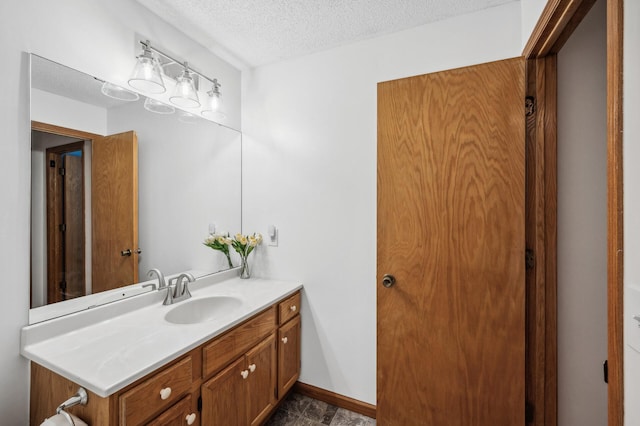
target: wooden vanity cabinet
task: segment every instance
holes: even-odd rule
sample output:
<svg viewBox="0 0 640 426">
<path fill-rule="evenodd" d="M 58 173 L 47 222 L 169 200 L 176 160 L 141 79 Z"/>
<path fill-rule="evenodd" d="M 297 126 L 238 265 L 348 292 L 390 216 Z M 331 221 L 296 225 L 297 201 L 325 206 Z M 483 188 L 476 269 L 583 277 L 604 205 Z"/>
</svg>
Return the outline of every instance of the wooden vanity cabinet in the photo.
<svg viewBox="0 0 640 426">
<path fill-rule="evenodd" d="M 301 361 L 300 344 L 301 325 L 299 311 L 300 313 L 300 293 L 298 293 L 279 303 L 279 308 L 278 351 L 278 398 L 283 398 L 295 383 L 299 377 Z"/>
<path fill-rule="evenodd" d="M 300 318 L 299 314 L 300 296 L 299 292 L 281 302 L 273 305 L 223 334 L 192 350 L 187 354 L 106 398 L 102 398 L 90 392 L 87 406 L 72 407 L 67 410 L 93 425 L 116 426 L 150 425 L 157 426 L 205 426 L 214 425 L 237 426 L 262 425 L 298 378 L 300 365 Z M 78 385 L 37 364 L 32 362 L 30 424 L 36 426 L 54 413 L 58 404 L 76 392 Z"/>
</svg>

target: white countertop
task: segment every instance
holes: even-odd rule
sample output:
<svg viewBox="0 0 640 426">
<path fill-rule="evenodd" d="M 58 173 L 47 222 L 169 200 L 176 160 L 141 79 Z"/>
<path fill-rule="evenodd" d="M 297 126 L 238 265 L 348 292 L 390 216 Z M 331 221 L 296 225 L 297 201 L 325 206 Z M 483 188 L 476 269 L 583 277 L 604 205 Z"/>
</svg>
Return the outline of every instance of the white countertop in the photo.
<svg viewBox="0 0 640 426">
<path fill-rule="evenodd" d="M 22 331 L 22 355 L 82 386 L 100 396 L 107 397 L 205 342 L 231 328 L 278 301 L 283 299 L 303 287 L 300 283 L 258 279 L 246 279 L 232 278 L 220 281 L 214 277 L 205 277 L 189 285 L 193 298 L 167 306 L 162 305 L 165 290 L 137 296 L 127 303 L 125 301 L 76 313 L 60 318 L 24 327 Z M 210 296 L 234 296 L 243 300 L 243 304 L 227 316 L 198 324 L 178 325 L 167 322 L 164 317 L 169 310 L 195 299 Z"/>
</svg>

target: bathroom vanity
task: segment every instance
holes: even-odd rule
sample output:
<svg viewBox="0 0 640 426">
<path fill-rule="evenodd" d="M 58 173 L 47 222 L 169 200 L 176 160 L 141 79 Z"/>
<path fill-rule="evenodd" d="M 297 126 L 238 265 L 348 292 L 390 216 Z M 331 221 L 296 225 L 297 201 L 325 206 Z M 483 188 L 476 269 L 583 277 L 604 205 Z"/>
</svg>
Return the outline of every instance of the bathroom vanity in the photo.
<svg viewBox="0 0 640 426">
<path fill-rule="evenodd" d="M 130 302 L 130 306 L 104 306 L 24 328 L 22 354 L 31 360 L 31 425 L 37 425 L 55 413 L 56 407 L 83 386 L 89 393 L 87 405 L 73 407 L 68 410 L 92 425 L 258 425 L 263 423 L 297 380 L 300 369 L 300 284 L 259 279 L 243 280 L 235 278 L 208 285 L 207 279 L 197 281 L 192 288 L 192 299 L 169 306 L 162 306 L 160 293 L 140 296 Z"/>
</svg>

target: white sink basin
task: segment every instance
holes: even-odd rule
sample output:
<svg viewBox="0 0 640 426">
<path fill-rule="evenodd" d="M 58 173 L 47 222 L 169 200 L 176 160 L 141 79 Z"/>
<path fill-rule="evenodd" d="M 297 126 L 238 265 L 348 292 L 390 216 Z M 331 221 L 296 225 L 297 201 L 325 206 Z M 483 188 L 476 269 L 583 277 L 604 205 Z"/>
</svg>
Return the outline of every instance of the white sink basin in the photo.
<svg viewBox="0 0 640 426">
<path fill-rule="evenodd" d="M 242 306 L 242 299 L 230 296 L 211 296 L 182 302 L 177 306 L 169 311 L 165 316 L 165 321 L 175 324 L 195 324 L 213 320 L 229 315 Z"/>
</svg>

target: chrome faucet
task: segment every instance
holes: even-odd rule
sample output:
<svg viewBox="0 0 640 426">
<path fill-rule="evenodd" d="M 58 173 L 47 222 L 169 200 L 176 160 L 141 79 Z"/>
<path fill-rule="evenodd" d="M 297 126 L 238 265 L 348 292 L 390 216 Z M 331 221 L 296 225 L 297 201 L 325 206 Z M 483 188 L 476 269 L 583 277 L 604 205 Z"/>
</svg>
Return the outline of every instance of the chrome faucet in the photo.
<svg viewBox="0 0 640 426">
<path fill-rule="evenodd" d="M 194 276 L 190 273 L 183 273 L 176 278 L 172 279 L 167 287 L 167 294 L 163 303 L 165 305 L 170 305 L 177 302 L 190 298 L 191 296 L 188 286 L 189 282 L 195 282 Z"/>
<path fill-rule="evenodd" d="M 167 287 L 166 281 L 164 276 L 162 272 L 158 269 L 154 268 L 149 271 L 148 270 L 147 276 L 151 278 L 155 275 L 157 276 L 158 282 L 158 288 L 156 289 L 160 290 L 166 287 Z M 152 286 L 152 290 L 155 290 L 155 285 L 153 284 L 146 284 L 148 285 L 143 285 L 143 287 Z"/>
</svg>

